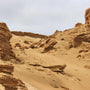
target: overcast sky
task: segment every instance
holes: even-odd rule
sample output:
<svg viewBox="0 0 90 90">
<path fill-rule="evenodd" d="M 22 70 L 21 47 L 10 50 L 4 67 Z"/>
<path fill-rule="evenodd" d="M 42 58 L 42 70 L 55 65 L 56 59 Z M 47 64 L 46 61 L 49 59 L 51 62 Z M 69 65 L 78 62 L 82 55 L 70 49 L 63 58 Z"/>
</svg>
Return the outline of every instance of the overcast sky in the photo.
<svg viewBox="0 0 90 90">
<path fill-rule="evenodd" d="M 73 28 L 76 23 L 79 22 L 83 23 L 85 22 L 84 15 L 85 10 L 90 7 L 90 0 L 0 0 L 0 21 L 2 22 L 6 22 L 9 28 L 13 31 L 13 30 L 18 31 L 32 32 L 37 33 L 49 35 L 54 33 L 56 29 L 57 30 L 61 30 L 62 31 L 66 29 Z"/>
</svg>

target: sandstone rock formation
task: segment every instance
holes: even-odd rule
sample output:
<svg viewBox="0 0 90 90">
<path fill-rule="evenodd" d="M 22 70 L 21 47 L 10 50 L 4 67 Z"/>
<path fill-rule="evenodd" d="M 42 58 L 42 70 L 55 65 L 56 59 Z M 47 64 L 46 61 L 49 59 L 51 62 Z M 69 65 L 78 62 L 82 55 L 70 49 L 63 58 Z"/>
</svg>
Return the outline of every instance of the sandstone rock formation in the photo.
<svg viewBox="0 0 90 90">
<path fill-rule="evenodd" d="M 12 36 L 12 35 L 7 26 L 5 23 L 0 23 L 0 44 L 1 42 L 0 47 L 0 58 L 4 60 L 9 60 L 16 57 L 15 56 L 15 55 L 12 50 L 12 47 L 9 41 Z"/>
<path fill-rule="evenodd" d="M 78 23 L 74 26 L 77 27 L 82 25 L 82 23 Z"/>
<path fill-rule="evenodd" d="M 32 66 L 45 68 L 52 70 L 51 71 L 60 73 L 64 74 L 64 70 L 66 67 L 66 65 L 57 65 L 45 66 L 38 64 L 28 64 Z"/>
<path fill-rule="evenodd" d="M 90 33 L 86 33 L 88 34 L 83 34 L 77 35 L 74 39 L 74 44 L 73 42 L 74 47 L 76 47 L 82 44 L 82 42 L 89 42 L 90 44 Z"/>
<path fill-rule="evenodd" d="M 0 85 L 2 85 L 4 87 L 3 90 L 28 90 L 25 85 L 21 80 L 14 78 L 12 72 L 13 74 L 14 68 L 14 66 L 10 65 L 2 65 L 1 63 L 0 68 Z M 2 90 L 2 88 L 0 88 L 0 90 Z"/>
<path fill-rule="evenodd" d="M 35 34 L 30 32 L 24 32 L 16 31 L 12 31 L 11 33 L 16 35 L 23 36 L 28 36 L 36 38 L 47 38 L 49 36 L 39 34 Z"/>
<path fill-rule="evenodd" d="M 57 43 L 57 41 L 56 40 L 48 39 L 47 39 L 44 45 L 44 50 L 41 52 L 45 53 L 49 51 L 54 49 L 54 47 Z"/>
<path fill-rule="evenodd" d="M 12 74 L 12 73 L 14 70 L 14 66 L 10 65 L 0 65 L 0 72 L 7 73 L 8 74 Z"/>
<path fill-rule="evenodd" d="M 56 30 L 55 33 L 49 36 L 51 38 L 55 38 L 55 36 L 59 35 L 57 34 L 63 31 Z"/>
<path fill-rule="evenodd" d="M 31 44 L 30 47 L 31 48 L 43 48 L 42 54 L 43 53 L 45 53 L 51 50 L 53 50 L 55 45 L 56 45 L 57 42 L 54 38 L 53 40 L 50 36 L 50 38 L 47 38 L 39 41 L 39 42 Z"/>
<path fill-rule="evenodd" d="M 85 24 L 90 24 L 90 8 L 88 8 L 85 13 Z"/>
<path fill-rule="evenodd" d="M 51 66 L 43 66 L 43 68 L 49 68 L 50 69 L 54 72 L 64 73 L 64 69 L 66 68 L 66 65 L 55 65 Z"/>
</svg>

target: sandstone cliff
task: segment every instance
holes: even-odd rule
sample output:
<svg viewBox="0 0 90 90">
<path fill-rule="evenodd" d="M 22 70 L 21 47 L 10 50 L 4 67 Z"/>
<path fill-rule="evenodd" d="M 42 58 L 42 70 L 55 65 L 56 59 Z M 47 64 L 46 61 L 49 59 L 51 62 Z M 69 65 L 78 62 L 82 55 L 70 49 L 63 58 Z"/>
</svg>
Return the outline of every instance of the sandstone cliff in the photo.
<svg viewBox="0 0 90 90">
<path fill-rule="evenodd" d="M 11 40 L 9 39 L 13 36 L 12 35 L 7 26 L 5 23 L 0 23 L 0 44 L 1 42 L 0 47 L 0 58 L 4 60 L 9 60 L 15 58 L 15 55 L 12 50 L 12 47 L 9 41 Z"/>
</svg>

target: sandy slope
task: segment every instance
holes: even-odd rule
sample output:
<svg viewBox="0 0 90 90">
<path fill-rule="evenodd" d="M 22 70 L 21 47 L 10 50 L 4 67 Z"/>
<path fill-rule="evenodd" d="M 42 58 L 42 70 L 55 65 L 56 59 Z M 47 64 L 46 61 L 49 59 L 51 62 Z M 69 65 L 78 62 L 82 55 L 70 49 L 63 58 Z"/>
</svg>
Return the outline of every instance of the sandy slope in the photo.
<svg viewBox="0 0 90 90">
<path fill-rule="evenodd" d="M 41 39 L 37 38 L 38 39 L 25 36 L 24 37 L 20 36 L 16 36 L 14 34 L 11 40 L 11 43 L 13 47 L 13 51 L 15 52 L 17 57 L 24 61 L 24 64 L 15 64 L 15 68 L 14 75 L 22 80 L 29 85 L 33 85 L 31 86 L 35 87 L 35 90 L 90 90 L 90 74 L 89 69 L 85 68 L 84 69 L 84 65 L 90 65 L 88 61 L 80 60 L 77 58 L 76 57 L 78 54 L 79 49 L 71 48 L 70 50 L 66 50 L 62 48 L 62 50 L 60 49 L 56 50 L 58 51 L 52 50 L 49 52 L 45 53 L 41 53 L 41 50 L 42 52 L 43 48 L 37 48 L 33 49 L 29 48 L 27 49 L 23 49 L 23 50 L 18 47 L 14 47 L 16 43 L 21 43 L 19 44 L 23 46 L 21 47 L 25 47 L 25 46 L 29 47 L 30 44 L 25 44 L 24 42 L 26 39 L 29 43 L 30 42 L 33 40 L 33 42 L 37 42 Z M 41 67 L 42 66 L 33 66 L 29 64 L 38 64 L 46 66 L 51 65 L 61 65 L 65 64 L 68 66 L 65 69 L 65 74 L 63 74 L 51 71 L 50 69 Z M 58 44 L 55 46 L 58 47 Z M 31 90 L 33 90 L 32 88 Z M 59 45 L 60 47 L 60 44 Z"/>
</svg>

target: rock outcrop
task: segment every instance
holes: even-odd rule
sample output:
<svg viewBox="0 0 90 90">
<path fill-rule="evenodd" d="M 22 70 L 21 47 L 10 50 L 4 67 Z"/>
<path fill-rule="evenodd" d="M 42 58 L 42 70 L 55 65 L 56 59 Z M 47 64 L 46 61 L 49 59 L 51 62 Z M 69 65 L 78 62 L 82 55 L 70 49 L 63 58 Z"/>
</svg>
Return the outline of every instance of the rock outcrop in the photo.
<svg viewBox="0 0 90 90">
<path fill-rule="evenodd" d="M 64 74 L 64 70 L 66 67 L 66 65 L 56 65 L 46 66 L 38 64 L 28 64 L 35 67 L 40 67 L 50 69 L 51 71 L 60 73 Z"/>
<path fill-rule="evenodd" d="M 83 43 L 81 42 L 86 42 L 90 43 L 90 33 L 86 33 L 88 34 L 81 34 L 76 36 L 73 41 L 74 41 L 73 44 L 74 47 L 77 47 L 81 45 Z"/>
<path fill-rule="evenodd" d="M 3 90 L 28 90 L 25 85 L 21 80 L 14 78 L 12 72 L 13 74 L 14 68 L 14 66 L 12 65 L 2 65 L 1 63 L 0 68 L 0 85 L 2 85 L 2 88 L 1 86 L 0 90 L 2 90 L 3 87 Z"/>
<path fill-rule="evenodd" d="M 20 36 L 29 36 L 35 38 L 47 38 L 49 36 L 39 34 L 35 34 L 30 32 L 23 32 L 17 31 L 13 31 L 10 33 Z"/>
<path fill-rule="evenodd" d="M 8 74 L 12 74 L 12 73 L 14 70 L 14 66 L 10 65 L 0 65 L 0 72 L 7 73 Z"/>
<path fill-rule="evenodd" d="M 88 8 L 85 13 L 85 24 L 90 24 L 90 8 Z"/>
<path fill-rule="evenodd" d="M 15 54 L 13 53 L 11 45 L 9 41 L 12 36 L 12 35 L 7 26 L 5 23 L 0 23 L 0 44 L 1 42 L 0 47 L 0 58 L 4 60 L 9 60 L 13 58 L 15 58 Z"/>
<path fill-rule="evenodd" d="M 47 38 L 39 41 L 39 42 L 31 44 L 30 47 L 31 48 L 43 48 L 42 54 L 43 53 L 45 53 L 49 51 L 54 49 L 54 47 L 57 43 L 57 42 L 54 38 L 53 40 L 50 36 L 50 38 Z"/>
<path fill-rule="evenodd" d="M 54 72 L 64 73 L 64 69 L 66 68 L 66 65 L 55 65 L 51 66 L 43 66 L 43 68 L 47 68 L 53 71 Z"/>
<path fill-rule="evenodd" d="M 77 27 L 82 25 L 82 23 L 78 23 L 74 26 Z"/>
<path fill-rule="evenodd" d="M 49 38 L 49 39 L 46 40 L 44 46 L 43 45 L 44 49 L 42 52 L 43 53 L 45 53 L 49 51 L 54 49 L 54 47 L 57 43 L 57 41 L 55 40 L 53 40 Z"/>
</svg>

